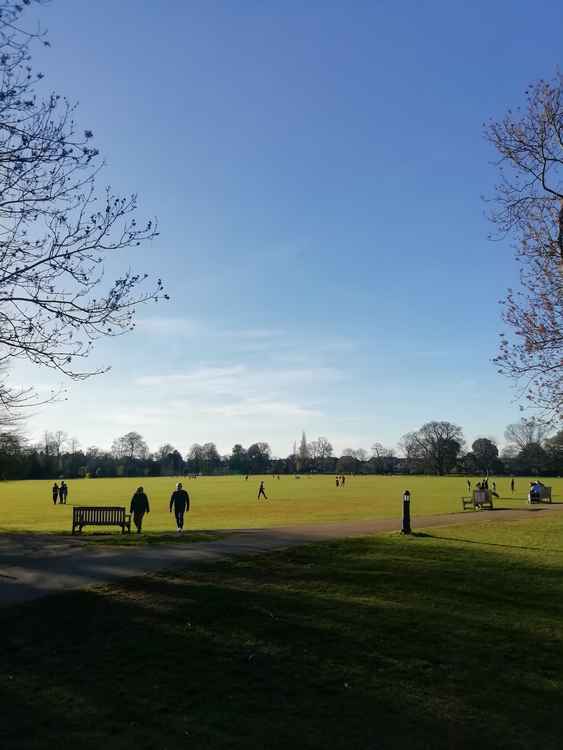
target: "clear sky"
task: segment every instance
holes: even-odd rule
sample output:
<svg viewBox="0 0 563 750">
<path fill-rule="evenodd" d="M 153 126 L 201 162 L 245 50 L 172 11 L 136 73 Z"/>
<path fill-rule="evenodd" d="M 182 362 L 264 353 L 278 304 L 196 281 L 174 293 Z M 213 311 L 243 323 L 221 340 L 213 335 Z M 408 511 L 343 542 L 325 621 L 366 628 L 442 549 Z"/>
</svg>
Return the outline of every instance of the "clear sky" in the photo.
<svg viewBox="0 0 563 750">
<path fill-rule="evenodd" d="M 39 12 L 53 46 L 37 55 L 49 86 L 79 103 L 78 123 L 93 130 L 108 165 L 99 185 L 140 194 L 141 215 L 158 216 L 161 236 L 138 255 L 127 253 L 107 273 L 129 265 L 163 278 L 172 301 L 141 309 L 136 333 L 98 346 L 94 363 L 113 365 L 109 375 L 70 385 L 67 400 L 40 410 L 26 424 L 32 440 L 46 429 L 63 429 L 86 445 L 109 446 L 115 437 L 133 428 L 143 434 L 152 449 L 167 441 L 184 451 L 194 442 L 214 441 L 224 453 L 236 442 L 268 441 L 276 455 L 286 455 L 302 432 L 329 437 L 336 449 L 368 447 L 377 440 L 392 447 L 404 433 L 436 418 L 461 424 L 469 441 L 482 434 L 502 439 L 505 424 L 520 418 L 512 390 L 491 362 L 502 326 L 498 301 L 518 276 L 509 243 L 490 243 L 481 195 L 492 192 L 494 155 L 482 136 L 482 122 L 522 103 L 525 86 L 534 79 L 551 76 L 562 59 L 563 5 L 559 0 L 472 0 L 340 2 L 170 0 L 165 3 L 134 0 L 55 0 Z M 43 388 L 61 379 L 20 364 L 13 377 Z"/>
</svg>

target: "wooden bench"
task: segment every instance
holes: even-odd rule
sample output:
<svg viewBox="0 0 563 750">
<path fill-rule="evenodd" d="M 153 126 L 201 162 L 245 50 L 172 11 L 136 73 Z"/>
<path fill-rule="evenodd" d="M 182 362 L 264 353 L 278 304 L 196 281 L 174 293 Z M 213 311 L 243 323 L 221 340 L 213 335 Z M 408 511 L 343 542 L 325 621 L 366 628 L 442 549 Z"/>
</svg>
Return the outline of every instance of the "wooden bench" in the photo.
<svg viewBox="0 0 563 750">
<path fill-rule="evenodd" d="M 462 506 L 463 510 L 470 508 L 475 510 L 488 509 L 493 509 L 492 494 L 490 490 L 474 490 L 471 497 L 462 497 Z"/>
<path fill-rule="evenodd" d="M 99 526 L 110 526 L 115 525 L 121 527 L 123 534 L 127 528 L 129 534 L 131 531 L 131 515 L 126 513 L 125 507 L 97 506 L 73 506 L 72 534 L 75 534 L 76 528 L 81 533 L 84 526 L 90 525 Z"/>
<path fill-rule="evenodd" d="M 542 503 L 540 502 L 548 503 L 552 503 L 552 489 L 553 488 L 541 485 L 540 490 L 539 496 L 536 494 L 532 499 L 532 494 L 530 491 L 528 494 L 528 503 Z"/>
</svg>

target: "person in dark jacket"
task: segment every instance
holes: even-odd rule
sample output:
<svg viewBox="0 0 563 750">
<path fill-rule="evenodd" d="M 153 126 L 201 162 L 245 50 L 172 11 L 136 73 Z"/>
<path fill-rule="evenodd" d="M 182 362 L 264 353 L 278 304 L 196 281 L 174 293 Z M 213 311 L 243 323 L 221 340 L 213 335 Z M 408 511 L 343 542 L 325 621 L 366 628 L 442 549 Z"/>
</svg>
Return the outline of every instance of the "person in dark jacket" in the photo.
<svg viewBox="0 0 563 750">
<path fill-rule="evenodd" d="M 133 520 L 137 529 L 137 533 L 141 533 L 143 518 L 145 513 L 150 513 L 149 501 L 147 496 L 144 491 L 144 489 L 141 485 L 136 491 L 132 498 L 131 502 L 130 511 L 133 515 Z"/>
<path fill-rule="evenodd" d="M 59 496 L 59 487 L 57 483 L 55 482 L 52 488 L 52 494 L 53 504 L 57 505 L 57 501 Z"/>
<path fill-rule="evenodd" d="M 63 504 L 67 504 L 68 488 L 68 486 L 64 480 L 63 480 L 59 488 L 59 493 L 60 503 Z"/>
<path fill-rule="evenodd" d="M 174 508 L 175 517 L 177 526 L 177 531 L 181 533 L 183 531 L 184 521 L 184 513 L 190 511 L 190 500 L 189 495 L 186 490 L 184 490 L 181 483 L 178 483 L 174 492 L 172 493 L 170 501 L 170 513 L 172 512 L 172 508 Z"/>
</svg>

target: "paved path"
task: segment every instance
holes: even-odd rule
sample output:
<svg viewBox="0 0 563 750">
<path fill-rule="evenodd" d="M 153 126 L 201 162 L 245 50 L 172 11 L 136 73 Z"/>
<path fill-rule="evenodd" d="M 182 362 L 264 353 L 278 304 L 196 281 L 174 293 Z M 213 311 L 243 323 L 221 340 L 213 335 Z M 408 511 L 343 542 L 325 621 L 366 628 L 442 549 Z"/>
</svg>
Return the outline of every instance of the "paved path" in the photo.
<svg viewBox="0 0 563 750">
<path fill-rule="evenodd" d="M 187 568 L 191 565 L 269 551 L 309 543 L 397 530 L 401 527 L 399 519 L 376 519 L 335 524 L 309 525 L 263 529 L 238 530 L 217 541 L 130 548 L 85 544 L 77 537 L 33 534 L 0 534 L 0 606 L 29 600 L 52 593 L 108 582 L 178 565 Z M 424 528 L 466 523 L 485 523 L 506 519 L 523 519 L 552 512 L 563 512 L 563 503 L 513 509 L 416 517 L 413 521 L 414 530 Z"/>
</svg>

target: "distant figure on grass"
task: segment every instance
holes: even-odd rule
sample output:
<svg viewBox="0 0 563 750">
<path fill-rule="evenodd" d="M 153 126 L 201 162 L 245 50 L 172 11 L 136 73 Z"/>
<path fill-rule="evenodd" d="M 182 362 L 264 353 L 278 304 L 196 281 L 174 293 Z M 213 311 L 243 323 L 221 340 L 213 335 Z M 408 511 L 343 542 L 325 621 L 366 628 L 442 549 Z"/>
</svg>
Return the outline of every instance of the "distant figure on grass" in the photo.
<svg viewBox="0 0 563 750">
<path fill-rule="evenodd" d="M 174 510 L 177 527 L 177 532 L 183 532 L 184 520 L 184 513 L 189 512 L 190 506 L 190 500 L 188 492 L 184 490 L 181 483 L 178 483 L 174 492 L 172 493 L 170 501 L 170 511 L 171 513 L 174 506 Z"/>
<path fill-rule="evenodd" d="M 66 504 L 67 502 L 68 491 L 68 487 L 65 481 L 63 480 L 59 488 L 59 493 L 60 503 L 62 504 Z"/>
<path fill-rule="evenodd" d="M 143 518 L 145 514 L 150 512 L 149 501 L 147 496 L 144 491 L 144 489 L 141 485 L 136 491 L 132 498 L 130 508 L 130 513 L 132 513 L 134 523 L 137 529 L 137 533 L 141 533 Z"/>
<path fill-rule="evenodd" d="M 345 485 L 345 477 L 343 474 L 340 479 L 341 485 L 343 488 Z"/>
<path fill-rule="evenodd" d="M 511 478 L 510 486 L 511 490 L 511 493 L 514 494 L 515 488 L 515 482 L 514 478 Z"/>
<path fill-rule="evenodd" d="M 471 482 L 468 478 L 467 483 L 468 491 L 470 494 L 471 490 Z"/>
<path fill-rule="evenodd" d="M 59 487 L 57 483 L 55 482 L 52 488 L 52 494 L 53 504 L 57 505 L 57 501 L 59 497 Z"/>
<path fill-rule="evenodd" d="M 336 480 L 336 486 L 338 489 L 339 485 L 339 478 L 337 475 Z"/>
<path fill-rule="evenodd" d="M 249 475 L 248 474 L 245 476 L 245 477 L 246 482 L 249 478 Z"/>
<path fill-rule="evenodd" d="M 264 481 L 261 481 L 260 484 L 257 498 L 259 501 L 260 497 L 262 497 L 266 500 L 268 499 L 265 493 Z"/>
</svg>

